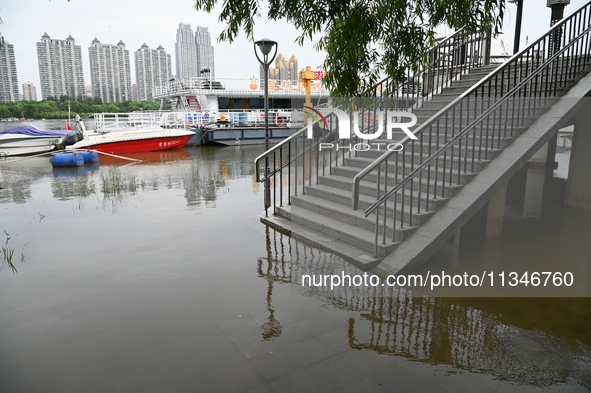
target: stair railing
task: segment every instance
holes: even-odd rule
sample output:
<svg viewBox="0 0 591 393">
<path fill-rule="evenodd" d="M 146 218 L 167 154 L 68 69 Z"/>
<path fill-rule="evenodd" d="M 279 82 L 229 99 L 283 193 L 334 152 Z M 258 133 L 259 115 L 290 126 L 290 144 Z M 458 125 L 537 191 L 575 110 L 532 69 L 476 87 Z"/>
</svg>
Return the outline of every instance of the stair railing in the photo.
<svg viewBox="0 0 591 393">
<path fill-rule="evenodd" d="M 425 102 L 432 100 L 435 95 L 447 87 L 462 74 L 469 73 L 471 69 L 490 64 L 490 35 L 480 33 L 466 34 L 463 30 L 459 30 L 450 36 L 440 41 L 434 48 L 429 51 L 427 64 L 419 64 L 416 71 L 408 71 L 405 80 L 401 83 L 396 83 L 389 77 L 382 80 L 371 89 L 365 92 L 365 98 L 351 98 L 352 102 L 359 101 L 359 132 L 363 134 L 372 133 L 377 126 L 378 112 L 387 112 L 388 110 L 413 112 L 417 109 L 422 107 Z M 366 106 L 367 100 L 373 103 Z M 373 100 L 367 97 L 375 97 Z"/>
<path fill-rule="evenodd" d="M 364 141 L 356 135 L 352 136 L 347 144 L 338 144 L 338 119 L 332 115 L 327 118 L 329 129 L 315 128 L 313 138 L 307 139 L 307 127 L 302 128 L 255 159 L 255 169 L 257 181 L 264 184 L 268 181 L 273 193 L 272 202 L 265 196 L 265 213 L 268 217 L 268 209 L 272 206 L 275 215 L 277 206 L 283 206 L 285 193 L 287 204 L 291 206 L 291 195 L 305 194 L 306 181 L 311 186 L 314 178 L 317 185 L 319 177 L 332 173 L 332 168 L 344 165 L 346 157 L 351 157 L 357 154 L 356 146 Z M 429 64 L 419 67 L 417 72 L 408 76 L 403 83 L 395 84 L 390 77 L 379 82 L 367 95 L 376 95 L 375 104 L 370 107 L 362 107 L 358 110 L 360 133 L 371 133 L 376 125 L 377 111 L 390 109 L 412 111 L 447 86 L 460 75 L 488 63 L 490 59 L 490 39 L 480 34 L 465 34 L 460 30 L 440 42 L 429 52 Z M 269 162 L 269 173 L 265 175 L 264 162 Z"/>
<path fill-rule="evenodd" d="M 313 127 L 313 138 L 308 139 L 308 127 L 303 127 L 287 138 L 275 145 L 255 159 L 255 175 L 258 182 L 264 184 L 268 184 L 272 192 L 272 199 L 265 197 L 265 215 L 268 216 L 268 209 L 272 206 L 275 215 L 277 206 L 283 206 L 284 198 L 284 193 L 287 200 L 287 204 L 291 206 L 291 195 L 305 194 L 306 181 L 311 186 L 313 178 L 326 174 L 334 166 L 339 166 L 339 158 L 342 158 L 343 166 L 346 153 L 344 149 L 334 151 L 328 148 L 322 149 L 322 144 L 332 145 L 338 133 L 338 119 L 334 116 L 327 116 L 327 128 Z M 264 167 L 266 162 L 270 163 L 268 172 Z"/>
<path fill-rule="evenodd" d="M 365 209 L 365 218 L 375 212 L 375 238 L 374 251 L 377 257 L 380 220 L 382 231 L 382 244 L 386 244 L 386 233 L 387 221 L 391 221 L 390 228 L 404 228 L 412 225 L 416 215 L 431 210 L 431 202 L 451 195 L 453 187 L 465 183 L 470 175 L 478 171 L 521 131 L 526 129 L 540 112 L 551 104 L 584 72 L 591 59 L 591 1 L 574 13 L 553 26 L 547 33 L 511 58 L 419 126 L 414 132 L 417 139 L 403 138 L 399 143 L 405 147 L 399 151 L 388 151 L 354 177 L 351 208 L 358 210 L 360 203 L 360 183 L 368 175 L 377 176 L 376 200 Z M 392 241 L 396 241 L 396 230 L 392 230 Z M 393 207 L 388 209 L 388 202 L 393 198 Z M 394 171 L 393 177 L 389 172 Z"/>
</svg>

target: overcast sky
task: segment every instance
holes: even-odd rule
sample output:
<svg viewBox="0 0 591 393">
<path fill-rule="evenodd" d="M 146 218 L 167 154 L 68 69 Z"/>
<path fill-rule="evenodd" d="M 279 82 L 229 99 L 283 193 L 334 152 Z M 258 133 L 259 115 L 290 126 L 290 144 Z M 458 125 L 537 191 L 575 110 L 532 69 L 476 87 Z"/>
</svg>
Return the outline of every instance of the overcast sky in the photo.
<svg viewBox="0 0 591 393">
<path fill-rule="evenodd" d="M 161 45 L 172 57 L 173 73 L 176 73 L 175 52 L 176 31 L 180 23 L 189 23 L 193 29 L 199 25 L 208 27 L 215 40 L 224 27 L 218 20 L 218 15 L 195 11 L 192 0 L 70 0 L 0 0 L 1 33 L 7 41 L 15 46 L 15 52 L 19 86 L 29 81 L 36 85 L 38 97 L 40 89 L 36 50 L 36 44 L 44 33 L 55 39 L 65 40 L 70 34 L 82 48 L 85 83 L 90 84 L 88 48 L 95 37 L 105 44 L 117 44 L 121 39 L 129 50 L 133 82 L 135 82 L 134 53 L 145 42 L 152 50 Z M 242 34 L 233 44 L 214 42 L 215 50 L 216 77 L 224 83 L 224 78 L 244 80 L 243 87 L 247 87 L 249 78 L 253 76 L 259 77 L 259 67 L 253 51 L 253 44 Z M 262 17 L 255 26 L 255 38 L 270 38 L 279 42 L 279 50 L 288 58 L 294 53 L 299 61 L 299 69 L 309 64 L 314 69 L 320 69 L 325 55 L 314 51 L 312 42 L 300 47 L 294 41 L 299 33 L 286 22 L 270 22 Z M 522 33 L 522 49 L 528 36 L 530 43 L 549 27 L 550 9 L 546 7 L 546 0 L 524 0 L 524 11 Z M 513 52 L 513 37 L 516 9 L 515 4 L 508 4 L 504 25 L 504 34 L 500 37 L 509 53 Z M 565 15 L 569 15 L 584 4 L 587 0 L 571 0 L 571 4 L 565 8 Z M 493 46 L 493 53 L 500 54 L 502 50 L 498 40 Z"/>
</svg>

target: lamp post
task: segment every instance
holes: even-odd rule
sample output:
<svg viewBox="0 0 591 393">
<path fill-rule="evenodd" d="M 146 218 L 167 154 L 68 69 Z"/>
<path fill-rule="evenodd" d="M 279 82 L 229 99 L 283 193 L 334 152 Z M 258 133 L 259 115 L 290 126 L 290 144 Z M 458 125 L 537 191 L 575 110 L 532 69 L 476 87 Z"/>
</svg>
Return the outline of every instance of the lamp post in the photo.
<svg viewBox="0 0 591 393">
<path fill-rule="evenodd" d="M 551 27 L 557 22 L 563 18 L 564 10 L 565 6 L 570 4 L 570 0 L 547 0 L 547 7 L 551 8 Z"/>
<path fill-rule="evenodd" d="M 515 54 L 519 51 L 520 39 L 522 19 L 523 4 L 523 0 L 508 0 L 509 3 L 516 3 L 517 7 L 516 23 L 515 30 L 513 52 L 513 54 Z"/>
<path fill-rule="evenodd" d="M 551 17 L 550 26 L 553 26 L 559 21 L 563 18 L 564 13 L 564 9 L 566 5 L 570 4 L 570 0 L 547 0 L 547 7 L 551 8 Z M 562 38 L 562 28 L 558 28 L 553 34 L 550 38 L 549 49 L 549 55 L 551 55 L 560 49 L 560 42 Z"/>
<path fill-rule="evenodd" d="M 264 109 L 265 139 L 265 151 L 268 151 L 269 147 L 268 107 L 268 80 L 269 66 L 276 57 L 278 46 L 277 42 L 265 38 L 254 42 L 254 49 L 257 59 L 263 67 L 264 71 L 264 82 L 265 86 L 264 91 Z M 269 168 L 268 155 L 265 158 L 265 210 L 267 215 L 267 210 L 270 206 L 270 191 L 268 174 L 269 176 Z M 262 58 L 258 55 L 257 46 L 262 55 Z M 272 57 L 269 56 L 274 47 L 274 50 Z"/>
</svg>

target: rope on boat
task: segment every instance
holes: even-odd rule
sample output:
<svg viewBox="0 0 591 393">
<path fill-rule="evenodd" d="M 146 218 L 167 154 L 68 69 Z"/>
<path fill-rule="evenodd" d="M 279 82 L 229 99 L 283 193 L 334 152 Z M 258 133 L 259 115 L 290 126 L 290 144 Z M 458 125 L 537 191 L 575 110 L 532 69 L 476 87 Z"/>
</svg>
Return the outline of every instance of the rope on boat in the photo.
<svg viewBox="0 0 591 393">
<path fill-rule="evenodd" d="M 97 153 L 121 159 L 126 160 L 137 162 L 141 162 L 143 161 L 139 159 L 135 159 L 127 157 L 117 155 L 109 153 L 103 152 L 97 150 Z"/>
<path fill-rule="evenodd" d="M 59 151 L 47 151 L 49 152 L 39 153 L 41 154 L 32 155 L 20 158 L 15 160 L 5 159 L 4 158 L 0 160 L 0 164 L 5 163 L 13 163 L 20 162 L 20 161 L 28 159 L 52 154 L 59 153 Z M 142 162 L 142 160 L 112 154 L 99 151 L 97 151 L 97 153 L 121 159 L 126 160 L 137 162 Z M 80 151 L 89 151 L 93 149 L 91 149 L 77 149 Z"/>
</svg>

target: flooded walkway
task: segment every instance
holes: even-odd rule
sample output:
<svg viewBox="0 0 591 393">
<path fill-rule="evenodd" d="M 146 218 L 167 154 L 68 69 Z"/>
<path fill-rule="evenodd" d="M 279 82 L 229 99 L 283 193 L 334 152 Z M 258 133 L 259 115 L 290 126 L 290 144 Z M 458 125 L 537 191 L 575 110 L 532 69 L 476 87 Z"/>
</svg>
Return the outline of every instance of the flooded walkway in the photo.
<svg viewBox="0 0 591 393">
<path fill-rule="evenodd" d="M 591 300 L 587 298 L 509 299 L 487 298 L 424 298 L 400 288 L 336 288 L 301 286 L 303 274 L 363 273 L 341 259 L 308 246 L 260 224 L 263 194 L 254 177 L 253 159 L 263 151 L 259 145 L 231 148 L 198 148 L 139 155 L 143 162 L 133 165 L 111 159 L 93 167 L 52 169 L 46 157 L 0 165 L 0 244 L 13 251 L 14 273 L 5 259 L 0 274 L 0 391 L 13 392 L 368 392 L 478 391 L 482 392 L 587 391 L 591 389 Z M 536 258 L 544 258 L 556 233 L 549 228 L 572 213 L 562 208 L 559 197 L 547 200 L 538 208 L 516 192 L 509 200 L 506 234 L 498 251 L 502 261 L 526 255 L 537 248 Z M 464 266 L 484 254 L 464 247 L 458 260 L 450 262 L 442 255 L 430 262 Z M 591 260 L 591 251 L 575 241 L 567 257 Z"/>
</svg>

